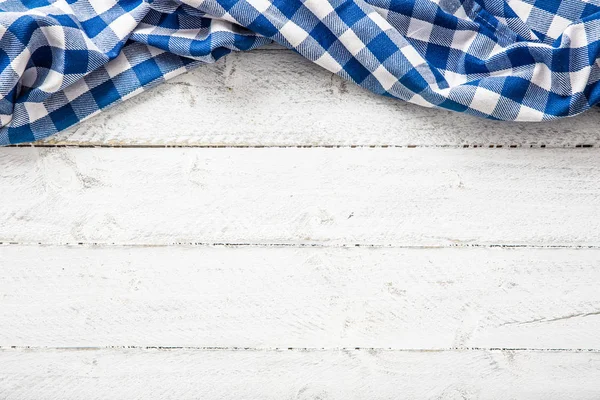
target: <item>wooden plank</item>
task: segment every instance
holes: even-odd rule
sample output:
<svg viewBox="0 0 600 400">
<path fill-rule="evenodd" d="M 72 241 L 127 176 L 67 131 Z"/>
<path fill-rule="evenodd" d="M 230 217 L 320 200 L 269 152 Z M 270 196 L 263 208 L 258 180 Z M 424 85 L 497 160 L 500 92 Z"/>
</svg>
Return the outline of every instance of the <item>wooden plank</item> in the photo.
<svg viewBox="0 0 600 400">
<path fill-rule="evenodd" d="M 597 246 L 600 242 L 600 152 L 596 149 L 541 149 L 535 150 L 363 148 L 315 149 L 280 148 L 206 149 L 139 149 L 5 148 L 0 151 L 0 194 L 0 241 L 27 243 L 112 243 L 125 244 L 210 243 L 281 243 L 285 244 L 414 246 L 483 245 Z"/>
<path fill-rule="evenodd" d="M 467 248 L 426 249 L 167 246 L 163 247 L 45 246 L 6 246 L 0 246 L 0 346 L 115 346 L 290 347 L 360 347 L 430 349 L 475 347 L 496 348 L 545 348 L 600 349 L 600 292 L 596 289 L 600 276 L 600 250 Z"/>
<path fill-rule="evenodd" d="M 600 109 L 596 108 L 580 116 L 571 119 L 538 124 L 494 122 L 440 110 L 434 110 L 375 95 L 335 76 L 293 52 L 272 50 L 257 50 L 246 53 L 233 54 L 213 65 L 207 65 L 133 98 L 68 131 L 41 142 L 45 144 L 98 146 L 311 146 L 338 145 L 447 146 L 540 146 L 573 147 L 579 145 L 598 145 L 600 138 L 597 121 L 600 116 Z"/>
<path fill-rule="evenodd" d="M 246 399 L 434 399 L 560 399 L 595 400 L 600 397 L 600 354 L 595 352 L 469 351 L 416 352 L 375 350 L 332 350 L 312 351 L 292 350 L 270 351 L 238 351 L 179 349 L 166 350 L 148 349 L 48 350 L 0 350 L 0 397 L 7 400 L 44 399 L 48 400 L 95 399 Z"/>
</svg>

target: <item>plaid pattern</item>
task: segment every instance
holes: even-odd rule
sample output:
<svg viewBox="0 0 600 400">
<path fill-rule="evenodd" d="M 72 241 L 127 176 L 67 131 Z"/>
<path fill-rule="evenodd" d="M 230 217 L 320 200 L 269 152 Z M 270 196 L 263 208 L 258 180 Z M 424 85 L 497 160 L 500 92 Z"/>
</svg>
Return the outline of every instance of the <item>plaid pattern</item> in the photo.
<svg viewBox="0 0 600 400">
<path fill-rule="evenodd" d="M 213 62 L 232 51 L 249 50 L 274 41 L 294 50 L 322 67 L 374 92 L 429 107 L 437 107 L 500 120 L 542 121 L 581 113 L 600 101 L 600 0 L 170 0 L 0 0 L 0 144 L 34 141 L 60 131 L 85 119 L 154 85 L 204 63 Z"/>
</svg>

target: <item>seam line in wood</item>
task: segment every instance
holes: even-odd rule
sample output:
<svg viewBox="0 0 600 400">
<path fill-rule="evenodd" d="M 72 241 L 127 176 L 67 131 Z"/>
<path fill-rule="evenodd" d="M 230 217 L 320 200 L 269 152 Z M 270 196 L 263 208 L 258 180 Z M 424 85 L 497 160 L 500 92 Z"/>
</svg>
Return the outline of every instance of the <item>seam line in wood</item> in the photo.
<svg viewBox="0 0 600 400">
<path fill-rule="evenodd" d="M 42 148 L 111 148 L 115 149 L 144 148 L 154 149 L 159 148 L 215 148 L 219 149 L 226 148 L 330 148 L 401 148 L 405 149 L 424 148 L 433 148 L 456 149 L 471 148 L 486 149 L 490 148 L 499 149 L 507 148 L 512 149 L 517 148 L 522 149 L 526 148 L 547 149 L 569 149 L 598 148 L 598 146 L 591 144 L 570 144 L 562 146 L 539 144 L 531 144 L 527 145 L 517 144 L 472 144 L 440 145 L 393 145 L 389 144 L 363 145 L 229 145 L 207 144 L 124 144 L 83 143 L 81 144 L 73 143 L 62 143 L 49 143 L 21 144 L 5 146 L 7 148 L 25 148 L 29 147 Z"/>
<path fill-rule="evenodd" d="M 409 353 L 420 352 L 451 352 L 462 351 L 466 352 L 491 351 L 526 352 L 562 352 L 579 353 L 583 352 L 596 353 L 600 353 L 600 349 L 572 348 L 515 348 L 493 347 L 458 347 L 422 349 L 382 347 L 239 347 L 231 346 L 227 347 L 211 346 L 75 346 L 71 347 L 67 346 L 0 346 L 0 351 L 9 351 L 14 350 L 21 351 L 26 350 L 39 351 L 54 350 L 77 351 L 120 350 L 163 350 L 167 351 L 176 350 L 221 351 L 275 352 L 291 351 L 302 352 L 352 351 L 358 351 L 405 352 Z"/>
<path fill-rule="evenodd" d="M 404 245 L 382 244 L 333 244 L 311 243 L 245 243 L 197 242 L 176 242 L 157 244 L 133 243 L 86 242 L 66 242 L 62 243 L 54 242 L 29 242 L 7 241 L 0 241 L 0 246 L 39 246 L 74 247 L 78 246 L 87 247 L 171 247 L 175 246 L 188 247 L 223 247 L 244 248 L 248 247 L 269 248 L 344 248 L 407 249 L 437 249 L 460 248 L 490 248 L 513 249 L 568 249 L 572 250 L 585 249 L 593 250 L 600 249 L 600 245 L 550 245 L 528 244 L 460 244 L 438 245 Z"/>
</svg>

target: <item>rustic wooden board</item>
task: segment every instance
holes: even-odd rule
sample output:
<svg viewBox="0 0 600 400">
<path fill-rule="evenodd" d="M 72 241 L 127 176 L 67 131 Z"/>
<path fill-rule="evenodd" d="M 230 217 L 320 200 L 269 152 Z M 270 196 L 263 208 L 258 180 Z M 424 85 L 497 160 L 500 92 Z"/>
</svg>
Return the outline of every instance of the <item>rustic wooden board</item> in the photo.
<svg viewBox="0 0 600 400">
<path fill-rule="evenodd" d="M 438 352 L 367 350 L 275 350 L 265 351 L 177 349 L 99 349 L 33 350 L 10 349 L 0 351 L 0 397 L 7 400 L 43 399 L 47 400 L 142 399 L 396 399 L 528 399 L 595 400 L 600 397 L 600 354 L 596 352 L 444 351 Z"/>
<path fill-rule="evenodd" d="M 138 149 L 3 148 L 0 152 L 0 194 L 0 241 L 26 243 L 79 243 L 155 244 L 184 243 L 275 243 L 279 244 L 417 246 L 479 245 L 596 246 L 600 243 L 600 152 L 596 149 L 416 149 L 398 148 L 376 149 L 278 148 L 208 149 L 204 148 Z"/>
<path fill-rule="evenodd" d="M 173 80 L 29 148 L 0 148 L 0 295 L 0 399 L 295 399 L 600 399 L 600 297 L 600 154 L 597 149 L 570 149 L 600 145 L 599 108 L 574 118 L 542 124 L 500 123 L 417 106 L 373 95 L 328 73 L 293 53 L 272 47 L 231 56 Z M 525 149 L 462 149 L 462 147 L 524 147 Z M 205 149 L 213 147 L 293 147 L 289 148 Z M 393 147 L 389 148 L 292 148 L 297 147 Z"/>
<path fill-rule="evenodd" d="M 596 108 L 575 118 L 538 124 L 494 122 L 440 110 L 434 110 L 375 95 L 335 76 L 293 52 L 270 49 L 230 55 L 213 65 L 207 65 L 133 98 L 66 132 L 51 137 L 39 144 L 52 145 L 119 146 L 346 146 L 354 145 L 429 146 L 523 146 L 574 147 L 580 145 L 598 145 L 600 141 L 599 119 L 600 109 Z"/>
<path fill-rule="evenodd" d="M 600 249 L 509 249 L 457 248 L 435 249 L 244 247 L 170 246 L 158 247 L 88 246 L 30 246 L 0 245 L 0 346 L 78 347 L 97 346 L 179 346 L 277 348 L 300 347 L 368 347 L 401 349 L 488 348 L 569 348 L 600 349 L 600 292 L 596 289 L 600 276 Z"/>
</svg>

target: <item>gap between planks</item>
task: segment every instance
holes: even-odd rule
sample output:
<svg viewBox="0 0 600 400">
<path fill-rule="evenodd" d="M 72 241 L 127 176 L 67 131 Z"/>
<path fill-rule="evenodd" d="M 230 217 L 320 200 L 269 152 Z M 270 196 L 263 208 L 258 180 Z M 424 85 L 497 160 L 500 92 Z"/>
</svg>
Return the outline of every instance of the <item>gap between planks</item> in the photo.
<svg viewBox="0 0 600 400">
<path fill-rule="evenodd" d="M 455 352 L 537 352 L 542 353 L 549 352 L 554 353 L 558 352 L 567 353 L 600 353 L 600 349 L 588 348 L 521 348 L 499 347 L 459 347 L 437 348 L 405 348 L 383 347 L 248 347 L 226 346 L 139 346 L 133 345 L 129 346 L 117 345 L 115 346 L 0 346 L 0 351 L 26 351 L 30 350 L 35 351 L 42 351 L 46 350 L 55 351 L 90 351 L 113 350 L 138 350 L 142 351 L 147 350 L 169 351 L 176 350 L 210 351 L 255 352 L 344 352 L 348 351 L 387 352 L 426 353 Z"/>
<path fill-rule="evenodd" d="M 35 142 L 33 143 L 18 144 L 3 146 L 9 148 L 22 148 L 26 147 L 49 148 L 95 148 L 128 149 L 132 148 L 139 149 L 147 148 L 151 149 L 170 148 L 192 148 L 215 149 L 225 149 L 232 148 L 236 149 L 273 148 L 304 148 L 308 149 L 315 148 L 375 148 L 379 149 L 390 148 L 401 148 L 406 149 L 429 148 L 460 149 L 472 148 L 470 149 L 520 149 L 524 148 L 539 149 L 571 149 L 592 148 L 599 147 L 593 144 L 568 144 L 561 146 L 548 146 L 544 144 L 528 144 L 530 145 L 518 144 L 505 145 L 499 144 L 480 145 L 474 144 L 438 145 L 396 145 L 392 144 L 370 145 L 220 145 L 198 144 L 131 144 L 117 143 L 113 144 L 109 143 L 103 144 L 73 144 L 55 143 Z"/>
<path fill-rule="evenodd" d="M 551 245 L 507 244 L 478 244 L 474 243 L 468 244 L 430 245 L 405 245 L 383 244 L 364 244 L 358 243 L 354 244 L 318 243 L 244 243 L 178 242 L 154 244 L 135 243 L 97 242 L 30 242 L 8 241 L 0 241 L 0 246 L 35 246 L 74 247 L 78 246 L 85 247 L 110 247 L 143 248 L 182 247 L 203 247 L 246 248 L 250 247 L 259 248 L 313 248 L 334 249 L 338 248 L 342 249 L 361 248 L 384 249 L 458 249 L 462 248 L 467 249 L 471 248 L 488 249 L 560 249 L 577 250 L 590 249 L 588 250 L 600 249 L 600 245 Z"/>
</svg>

